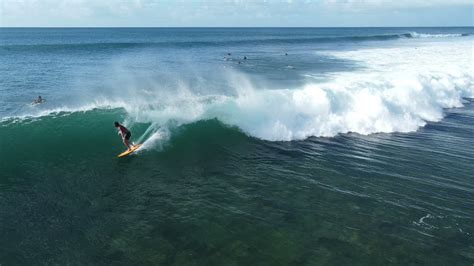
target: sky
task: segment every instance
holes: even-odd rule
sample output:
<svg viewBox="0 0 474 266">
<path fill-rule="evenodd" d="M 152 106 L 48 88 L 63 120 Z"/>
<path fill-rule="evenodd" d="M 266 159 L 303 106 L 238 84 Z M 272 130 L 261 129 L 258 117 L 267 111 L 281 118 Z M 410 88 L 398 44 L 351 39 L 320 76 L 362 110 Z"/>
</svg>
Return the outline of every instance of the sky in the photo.
<svg viewBox="0 0 474 266">
<path fill-rule="evenodd" d="M 7 27 L 368 27 L 405 26 L 474 26 L 474 0 L 0 0 L 0 27 Z"/>
</svg>

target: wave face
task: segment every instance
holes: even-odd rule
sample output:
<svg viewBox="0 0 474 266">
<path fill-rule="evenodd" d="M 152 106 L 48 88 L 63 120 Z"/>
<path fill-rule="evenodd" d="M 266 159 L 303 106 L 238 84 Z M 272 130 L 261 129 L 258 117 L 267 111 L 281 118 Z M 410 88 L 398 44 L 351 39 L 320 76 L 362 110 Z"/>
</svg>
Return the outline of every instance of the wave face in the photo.
<svg viewBox="0 0 474 266">
<path fill-rule="evenodd" d="M 4 121 L 0 123 L 0 206 L 2 210 L 0 231 L 9 244 L 2 243 L 2 261 L 12 264 L 68 263 L 72 258 L 81 264 L 147 263 L 151 264 L 193 262 L 229 264 L 229 256 L 215 258 L 217 250 L 231 254 L 232 261 L 267 261 L 268 254 L 285 247 L 295 253 L 273 253 L 278 260 L 305 262 L 340 261 L 340 250 L 352 255 L 346 262 L 367 262 L 367 256 L 373 261 L 387 262 L 386 254 L 407 262 L 467 264 L 473 260 L 466 253 L 466 243 L 472 243 L 473 194 L 472 165 L 474 103 L 470 102 L 466 108 L 451 110 L 445 120 L 432 124 L 413 134 L 340 135 L 334 138 L 316 138 L 295 142 L 269 142 L 247 137 L 236 128 L 227 127 L 215 119 L 185 124 L 172 129 L 162 149 L 144 151 L 120 161 L 115 157 L 123 148 L 111 122 L 115 119 L 129 115 L 124 109 L 116 109 L 54 114 L 37 118 Z M 146 132 L 150 124 L 131 124 L 133 140 L 139 132 Z M 335 253 L 309 255 L 313 250 L 313 242 Z M 256 247 L 271 240 L 257 251 L 246 249 L 245 257 L 241 258 L 242 245 Z M 392 242 L 398 242 L 398 250 L 385 249 Z M 192 258 L 184 258 L 179 252 L 193 253 Z M 435 250 L 428 248 L 434 243 L 444 248 Z M 338 229 L 351 224 L 349 233 Z M 447 234 L 451 236 L 448 244 L 444 238 Z M 413 247 L 421 250 L 414 255 Z M 371 241 L 359 240 L 369 236 Z"/>
</svg>

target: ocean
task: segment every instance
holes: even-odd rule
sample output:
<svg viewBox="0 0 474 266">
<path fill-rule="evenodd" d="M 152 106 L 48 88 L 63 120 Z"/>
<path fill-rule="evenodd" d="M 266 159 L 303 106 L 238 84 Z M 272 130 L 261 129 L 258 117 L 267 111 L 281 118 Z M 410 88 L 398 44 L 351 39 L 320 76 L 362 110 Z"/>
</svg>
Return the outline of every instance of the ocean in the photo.
<svg viewBox="0 0 474 266">
<path fill-rule="evenodd" d="M 474 256 L 474 27 L 458 28 L 0 28 L 0 265 L 416 265 L 473 265 Z M 125 158 L 116 158 L 125 148 L 113 124 L 117 120 L 132 130 L 132 142 L 144 144 L 136 153 Z M 31 104 L 40 94 L 46 101 L 41 104 Z"/>
</svg>

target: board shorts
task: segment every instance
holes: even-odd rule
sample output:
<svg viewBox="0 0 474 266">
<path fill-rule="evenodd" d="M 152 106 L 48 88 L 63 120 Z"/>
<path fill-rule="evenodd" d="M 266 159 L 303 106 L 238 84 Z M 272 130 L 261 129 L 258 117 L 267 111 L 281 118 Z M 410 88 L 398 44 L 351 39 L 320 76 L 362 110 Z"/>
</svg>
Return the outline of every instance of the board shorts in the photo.
<svg viewBox="0 0 474 266">
<path fill-rule="evenodd" d="M 131 136 L 131 132 L 130 131 L 126 133 L 125 138 L 127 140 L 129 140 Z"/>
</svg>

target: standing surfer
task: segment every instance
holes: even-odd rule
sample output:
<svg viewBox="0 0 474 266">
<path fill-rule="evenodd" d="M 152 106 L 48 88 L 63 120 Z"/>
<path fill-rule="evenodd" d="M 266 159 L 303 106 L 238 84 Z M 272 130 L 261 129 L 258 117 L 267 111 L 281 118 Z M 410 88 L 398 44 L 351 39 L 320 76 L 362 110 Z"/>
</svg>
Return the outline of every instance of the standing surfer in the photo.
<svg viewBox="0 0 474 266">
<path fill-rule="evenodd" d="M 122 125 L 118 122 L 114 122 L 115 127 L 119 129 L 118 134 L 120 134 L 122 138 L 124 145 L 129 149 L 127 150 L 131 150 L 131 146 L 129 142 L 131 136 L 131 132 L 126 127 Z"/>
</svg>

